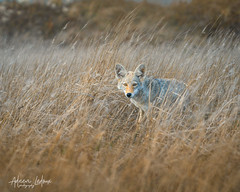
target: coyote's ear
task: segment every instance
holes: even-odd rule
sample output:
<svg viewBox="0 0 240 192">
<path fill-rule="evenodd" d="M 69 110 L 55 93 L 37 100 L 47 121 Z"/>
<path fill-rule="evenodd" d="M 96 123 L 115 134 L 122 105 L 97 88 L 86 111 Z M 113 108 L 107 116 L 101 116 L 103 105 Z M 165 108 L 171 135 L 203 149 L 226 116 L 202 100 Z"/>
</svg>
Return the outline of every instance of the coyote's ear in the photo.
<svg viewBox="0 0 240 192">
<path fill-rule="evenodd" d="M 146 65 L 142 64 L 140 65 L 136 68 L 135 72 L 134 72 L 137 77 L 141 78 L 145 76 L 145 66 Z"/>
<path fill-rule="evenodd" d="M 126 69 L 120 64 L 116 64 L 115 69 L 116 77 L 119 79 L 123 78 L 123 76 L 124 78 L 127 73 Z"/>
</svg>

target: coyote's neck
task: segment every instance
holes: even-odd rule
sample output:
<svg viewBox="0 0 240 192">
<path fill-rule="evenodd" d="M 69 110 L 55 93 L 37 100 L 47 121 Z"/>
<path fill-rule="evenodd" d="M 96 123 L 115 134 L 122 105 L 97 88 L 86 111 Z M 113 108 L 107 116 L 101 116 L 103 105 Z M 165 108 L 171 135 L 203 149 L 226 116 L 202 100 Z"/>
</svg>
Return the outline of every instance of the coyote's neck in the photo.
<svg viewBox="0 0 240 192">
<path fill-rule="evenodd" d="M 131 99 L 131 102 L 136 106 L 140 108 L 144 111 L 146 112 L 148 110 L 148 106 L 150 102 L 152 102 L 153 99 L 151 91 L 149 91 L 149 85 L 150 85 L 152 80 L 154 79 L 147 77 L 146 77 L 142 83 L 141 89 L 138 92 L 134 97 L 134 98 Z M 149 95 L 151 95 L 151 97 L 149 100 Z"/>
</svg>

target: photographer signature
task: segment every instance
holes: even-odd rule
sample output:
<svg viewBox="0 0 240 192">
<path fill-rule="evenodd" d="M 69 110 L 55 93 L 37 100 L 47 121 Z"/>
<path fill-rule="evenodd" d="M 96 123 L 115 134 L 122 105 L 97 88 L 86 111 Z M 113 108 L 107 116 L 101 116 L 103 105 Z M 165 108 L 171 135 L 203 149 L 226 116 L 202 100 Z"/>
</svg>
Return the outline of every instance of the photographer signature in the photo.
<svg viewBox="0 0 240 192">
<path fill-rule="evenodd" d="M 39 186 L 43 187 L 44 184 L 48 185 L 52 183 L 51 179 L 47 180 L 44 179 L 43 175 L 40 177 L 37 176 L 33 179 L 26 178 L 28 179 L 26 179 L 20 178 L 19 174 L 17 177 L 13 177 L 13 179 L 8 183 L 10 184 L 15 188 L 34 188 L 35 186 Z"/>
</svg>

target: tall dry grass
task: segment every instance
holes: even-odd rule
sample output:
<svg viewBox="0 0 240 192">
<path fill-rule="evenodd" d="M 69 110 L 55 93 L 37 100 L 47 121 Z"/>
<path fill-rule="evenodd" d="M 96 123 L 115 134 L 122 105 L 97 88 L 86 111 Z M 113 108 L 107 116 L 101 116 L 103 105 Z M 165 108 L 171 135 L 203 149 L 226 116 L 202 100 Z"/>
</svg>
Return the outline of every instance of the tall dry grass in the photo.
<svg viewBox="0 0 240 192">
<path fill-rule="evenodd" d="M 118 34 L 110 34 L 97 38 L 75 43 L 68 47 L 63 47 L 50 42 L 35 41 L 31 42 L 22 42 L 15 40 L 9 43 L 2 40 L 0 51 L 0 95 L 1 99 L 0 134 L 0 191 L 140 191 L 212 191 L 237 192 L 239 188 L 240 173 L 239 128 L 239 108 L 240 98 L 239 94 L 240 82 L 239 78 L 240 66 L 239 41 L 228 35 L 223 35 L 218 38 L 201 40 L 186 36 L 183 41 L 179 42 L 164 43 L 156 45 L 149 43 L 154 36 L 154 32 L 150 35 L 134 33 L 129 31 L 127 26 L 121 25 Z M 159 108 L 158 117 L 150 118 L 140 125 L 135 124 L 138 111 L 121 92 L 117 90 L 114 69 L 115 63 L 121 63 L 129 69 L 133 69 L 141 63 L 146 63 L 148 74 L 163 78 L 175 78 L 188 84 L 191 96 L 191 103 L 185 113 L 180 113 L 178 109 Z M 34 189 L 16 188 L 9 183 L 13 178 L 18 176 L 22 179 L 33 179 L 42 175 L 46 180 L 51 179 L 52 183 L 48 185 L 34 187 Z M 126 40 L 130 32 L 131 38 Z"/>
</svg>

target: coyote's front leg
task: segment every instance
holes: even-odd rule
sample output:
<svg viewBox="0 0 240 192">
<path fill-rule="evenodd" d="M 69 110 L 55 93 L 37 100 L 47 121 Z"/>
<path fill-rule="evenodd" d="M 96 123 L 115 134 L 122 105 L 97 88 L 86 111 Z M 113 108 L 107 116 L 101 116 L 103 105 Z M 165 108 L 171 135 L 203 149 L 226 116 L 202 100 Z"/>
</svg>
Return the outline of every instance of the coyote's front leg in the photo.
<svg viewBox="0 0 240 192">
<path fill-rule="evenodd" d="M 139 108 L 139 114 L 138 123 L 141 123 L 143 119 L 143 110 Z"/>
</svg>

